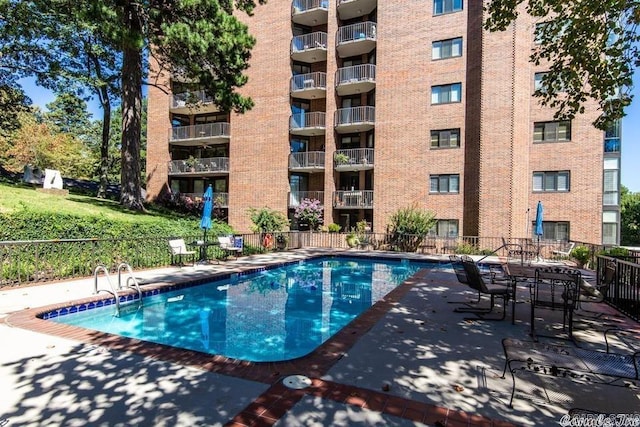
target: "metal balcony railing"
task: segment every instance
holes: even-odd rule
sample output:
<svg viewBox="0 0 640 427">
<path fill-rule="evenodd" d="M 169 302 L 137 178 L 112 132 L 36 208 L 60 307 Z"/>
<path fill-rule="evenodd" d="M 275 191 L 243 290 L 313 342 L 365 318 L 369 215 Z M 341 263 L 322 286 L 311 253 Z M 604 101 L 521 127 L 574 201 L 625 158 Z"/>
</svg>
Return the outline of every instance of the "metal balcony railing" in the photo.
<svg viewBox="0 0 640 427">
<path fill-rule="evenodd" d="M 230 123 L 207 123 L 205 124 L 201 124 L 189 126 L 174 127 L 169 129 L 169 142 L 184 141 L 194 139 L 225 138 L 230 137 Z"/>
<path fill-rule="evenodd" d="M 229 157 L 215 157 L 213 158 L 200 158 L 180 160 L 174 160 L 169 162 L 168 171 L 169 175 L 195 174 L 218 173 L 229 173 Z"/>
<path fill-rule="evenodd" d="M 317 9 L 321 9 L 328 12 L 329 0 L 293 0 L 292 5 L 292 16 L 310 11 Z"/>
<path fill-rule="evenodd" d="M 359 148 L 357 149 L 347 149 L 337 150 L 334 154 L 334 164 L 336 168 L 340 168 L 342 166 L 365 165 L 374 165 L 374 148 Z"/>
<path fill-rule="evenodd" d="M 336 71 L 335 79 L 336 85 L 346 84 L 367 81 L 375 81 L 375 74 L 376 66 L 373 64 L 362 64 L 359 65 L 341 68 Z"/>
<path fill-rule="evenodd" d="M 206 104 L 213 103 L 213 97 L 206 94 L 205 90 L 201 90 L 197 91 L 187 92 L 175 94 L 171 97 L 171 103 L 170 108 L 183 108 L 191 104 Z"/>
<path fill-rule="evenodd" d="M 304 112 L 302 113 L 293 114 L 290 118 L 290 129 L 313 128 L 326 128 L 326 112 Z"/>
<path fill-rule="evenodd" d="M 324 169 L 325 165 L 325 153 L 321 151 L 312 151 L 310 152 L 301 152 L 291 153 L 289 156 L 289 169 Z"/>
<path fill-rule="evenodd" d="M 337 209 L 346 209 L 353 208 L 358 209 L 369 208 L 373 208 L 373 190 L 350 190 L 348 191 L 335 191 L 333 199 L 334 201 L 333 207 Z"/>
<path fill-rule="evenodd" d="M 338 45 L 359 40 L 376 40 L 376 23 L 372 22 L 363 22 L 341 27 L 338 29 L 336 37 L 336 44 Z"/>
<path fill-rule="evenodd" d="M 375 123 L 375 107 L 371 106 L 361 106 L 357 107 L 343 108 L 336 110 L 334 118 L 335 126 L 348 125 L 362 123 Z"/>
<path fill-rule="evenodd" d="M 288 207 L 295 207 L 299 206 L 303 199 L 319 200 L 322 205 L 324 205 L 324 191 L 297 191 L 289 193 L 289 202 Z"/>
<path fill-rule="evenodd" d="M 313 32 L 315 33 L 305 34 L 293 37 L 291 44 L 291 53 L 302 52 L 307 50 L 316 49 L 321 49 L 326 50 L 327 46 L 327 32 Z"/>
<path fill-rule="evenodd" d="M 212 200 L 215 208 L 228 208 L 229 193 L 225 192 L 214 192 Z M 191 199 L 195 201 L 201 201 L 203 198 L 203 193 L 179 193 L 179 196 Z"/>
<path fill-rule="evenodd" d="M 296 75 L 291 78 L 290 89 L 291 92 L 313 89 L 326 89 L 326 73 L 322 72 L 313 72 L 304 74 Z"/>
</svg>

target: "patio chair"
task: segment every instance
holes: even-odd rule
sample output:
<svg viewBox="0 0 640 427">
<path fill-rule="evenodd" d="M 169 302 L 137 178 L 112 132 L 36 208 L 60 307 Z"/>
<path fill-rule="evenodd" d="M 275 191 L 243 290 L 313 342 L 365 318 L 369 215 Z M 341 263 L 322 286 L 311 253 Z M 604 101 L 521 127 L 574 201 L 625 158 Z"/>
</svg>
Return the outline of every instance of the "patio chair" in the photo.
<svg viewBox="0 0 640 427">
<path fill-rule="evenodd" d="M 577 309 L 580 310 L 576 313 L 582 317 L 596 319 L 601 317 L 604 313 L 601 311 L 595 311 L 582 309 L 581 303 L 603 303 L 611 287 L 615 283 L 616 277 L 616 267 L 614 261 L 605 260 L 604 271 L 600 275 L 595 285 L 587 282 L 583 280 L 580 286 L 580 292 L 577 301 Z M 591 316 L 585 314 L 585 313 L 593 314 Z"/>
<path fill-rule="evenodd" d="M 172 239 L 168 241 L 171 253 L 171 264 L 176 264 L 176 259 L 178 260 L 177 264 L 181 266 L 183 265 L 183 257 L 191 257 L 193 266 L 195 266 L 196 256 L 196 251 L 192 251 L 187 249 L 184 239 Z"/>
<path fill-rule="evenodd" d="M 469 286 L 473 289 L 479 292 L 480 296 L 487 295 L 490 297 L 490 305 L 487 307 L 472 306 L 464 307 L 458 307 L 453 311 L 461 313 L 472 313 L 479 316 L 471 320 L 503 320 L 506 316 L 507 304 L 512 295 L 513 291 L 512 282 L 507 280 L 497 279 L 492 279 L 488 284 L 478 266 L 470 257 L 464 255 L 460 257 L 466 276 Z M 492 313 L 495 306 L 495 297 L 503 298 L 503 309 L 502 316 L 498 318 L 488 317 L 483 317 L 484 315 Z"/>
<path fill-rule="evenodd" d="M 236 259 L 243 250 L 243 242 L 242 238 L 235 238 L 232 236 L 218 236 L 218 240 L 220 249 L 222 249 L 226 259 L 230 254 L 234 254 Z M 239 243 L 236 246 L 236 241 Z"/>
<path fill-rule="evenodd" d="M 573 249 L 575 248 L 576 244 L 575 242 L 570 242 L 568 245 L 561 249 L 555 250 L 552 251 L 552 254 L 559 257 L 568 258 L 570 255 Z"/>
</svg>

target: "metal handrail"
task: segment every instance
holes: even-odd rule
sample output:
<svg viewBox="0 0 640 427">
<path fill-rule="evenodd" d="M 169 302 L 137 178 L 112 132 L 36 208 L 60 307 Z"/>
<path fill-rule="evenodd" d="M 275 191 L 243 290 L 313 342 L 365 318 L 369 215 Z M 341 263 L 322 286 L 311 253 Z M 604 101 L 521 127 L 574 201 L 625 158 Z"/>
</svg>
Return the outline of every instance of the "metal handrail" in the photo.
<svg viewBox="0 0 640 427">
<path fill-rule="evenodd" d="M 119 318 L 120 312 L 120 301 L 117 289 L 113 285 L 111 281 L 107 267 L 103 265 L 98 265 L 94 271 L 94 294 L 96 295 L 100 292 L 105 292 L 109 293 L 114 296 L 115 301 L 116 311 L 115 315 Z M 111 289 L 98 289 L 98 276 L 101 270 L 103 271 L 109 285 Z"/>
</svg>

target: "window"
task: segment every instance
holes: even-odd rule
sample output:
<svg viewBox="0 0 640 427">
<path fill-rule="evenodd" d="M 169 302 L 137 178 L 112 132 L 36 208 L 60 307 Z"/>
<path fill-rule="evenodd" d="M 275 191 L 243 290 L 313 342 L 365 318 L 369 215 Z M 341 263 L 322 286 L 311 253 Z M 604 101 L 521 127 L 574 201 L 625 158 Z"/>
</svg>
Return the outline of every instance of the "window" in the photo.
<svg viewBox="0 0 640 427">
<path fill-rule="evenodd" d="M 620 152 L 621 139 L 620 138 L 621 134 L 620 129 L 620 120 L 616 120 L 609 126 L 607 128 L 605 132 L 604 147 L 604 152 L 608 153 L 615 152 Z"/>
<path fill-rule="evenodd" d="M 461 83 L 456 83 L 454 84 L 433 86 L 431 100 L 432 104 L 436 104 L 451 103 L 461 102 Z"/>
<path fill-rule="evenodd" d="M 565 192 L 569 191 L 569 179 L 570 175 L 569 171 L 561 171 L 557 172 L 533 172 L 533 192 Z"/>
<path fill-rule="evenodd" d="M 618 211 L 603 211 L 602 244 L 609 245 L 618 245 Z"/>
<path fill-rule="evenodd" d="M 451 39 L 432 42 L 432 59 L 444 59 L 454 57 L 458 57 L 462 55 L 462 38 Z"/>
<path fill-rule="evenodd" d="M 460 130 L 458 127 L 457 129 L 435 130 L 431 130 L 431 148 L 445 148 L 460 147 Z"/>
<path fill-rule="evenodd" d="M 603 205 L 608 206 L 618 206 L 619 202 L 619 158 L 615 157 L 605 158 L 604 161 L 603 186 Z"/>
<path fill-rule="evenodd" d="M 543 221 L 543 235 L 539 238 L 546 240 L 569 241 L 569 222 L 557 222 Z M 535 233 L 535 221 L 533 221 L 531 229 L 533 230 L 532 233 Z M 539 236 L 532 236 L 535 240 Z"/>
<path fill-rule="evenodd" d="M 544 77 L 548 74 L 545 72 L 539 72 L 534 74 L 534 90 L 538 90 L 542 91 L 544 90 L 543 81 Z"/>
<path fill-rule="evenodd" d="M 451 175 L 430 175 L 430 193 L 459 193 L 459 174 Z"/>
<path fill-rule="evenodd" d="M 461 11 L 463 6 L 463 0 L 434 0 L 434 15 L 444 14 L 459 11 Z"/>
<path fill-rule="evenodd" d="M 458 227 L 459 221 L 452 219 L 438 219 L 436 224 L 433 229 L 428 233 L 431 235 L 435 235 L 439 237 L 449 238 L 458 237 Z"/>
<path fill-rule="evenodd" d="M 571 141 L 571 121 L 553 121 L 551 122 L 538 122 L 534 123 L 533 138 L 534 142 L 552 142 Z"/>
</svg>

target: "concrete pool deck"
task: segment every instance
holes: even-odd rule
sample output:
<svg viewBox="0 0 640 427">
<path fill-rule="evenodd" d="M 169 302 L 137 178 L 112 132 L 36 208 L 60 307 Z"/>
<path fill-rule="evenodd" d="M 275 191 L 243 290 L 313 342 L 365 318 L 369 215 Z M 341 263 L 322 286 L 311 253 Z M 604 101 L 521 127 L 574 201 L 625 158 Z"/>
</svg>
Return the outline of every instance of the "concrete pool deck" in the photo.
<svg viewBox="0 0 640 427">
<path fill-rule="evenodd" d="M 638 410 L 640 392 L 636 387 L 584 384 L 554 377 L 526 379 L 526 389 L 519 386 L 512 409 L 509 405 L 511 378 L 501 378 L 504 361 L 501 338 L 509 337 L 527 340 L 529 324 L 528 303 L 517 304 L 515 325 L 510 318 L 496 322 L 468 320 L 449 303 L 472 297 L 468 288 L 458 283 L 452 269 L 422 270 L 308 356 L 290 362 L 253 364 L 90 332 L 71 329 L 34 318 L 40 308 L 93 297 L 94 278 L 0 290 L 0 395 L 0 425 L 47 425 L 252 426 L 327 426 L 331 425 L 404 426 L 427 425 L 467 426 L 554 425 L 573 408 L 583 408 L 606 413 L 630 413 Z M 145 289 L 156 284 L 200 279 L 218 273 L 305 258 L 311 255 L 343 253 L 312 249 L 238 258 L 218 264 L 134 272 Z M 595 323 L 579 322 L 576 334 L 582 345 L 603 348 L 602 335 L 594 329 L 605 320 L 637 331 L 638 324 L 616 314 L 612 308 L 600 303 L 596 308 L 605 315 Z M 292 373 L 308 376 L 311 386 L 298 390 L 286 388 L 281 380 Z M 544 327 L 555 330 L 562 314 L 546 310 Z M 402 254 L 415 259 L 434 259 L 427 256 Z M 519 299 L 525 298 L 528 290 L 519 290 Z M 348 254 L 367 255 L 360 251 L 344 251 Z"/>
</svg>

